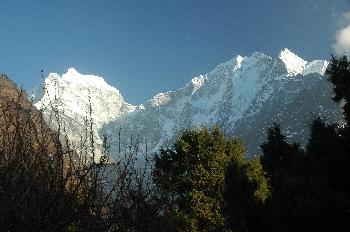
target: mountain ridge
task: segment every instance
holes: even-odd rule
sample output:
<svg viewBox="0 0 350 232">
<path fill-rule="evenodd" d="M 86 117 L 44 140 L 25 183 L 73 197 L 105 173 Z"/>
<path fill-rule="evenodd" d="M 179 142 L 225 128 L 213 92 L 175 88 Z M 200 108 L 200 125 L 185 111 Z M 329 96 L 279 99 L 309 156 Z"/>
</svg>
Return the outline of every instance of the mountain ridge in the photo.
<svg viewBox="0 0 350 232">
<path fill-rule="evenodd" d="M 287 49 L 283 49 L 277 59 L 259 52 L 255 52 L 250 56 L 238 56 L 217 66 L 209 73 L 195 77 L 183 87 L 176 90 L 157 94 L 144 103 L 136 106 L 127 103 L 117 89 L 108 85 L 101 77 L 79 74 L 76 70 L 71 68 L 61 78 L 58 74 L 52 73 L 44 81 L 45 92 L 37 100 L 35 106 L 46 111 L 47 116 L 50 112 L 48 106 L 54 103 L 64 117 L 63 122 L 72 126 L 74 122 L 79 124 L 68 132 L 73 141 L 79 139 L 73 134 L 79 134 L 83 126 L 84 118 L 88 117 L 89 103 L 93 110 L 91 118 L 95 127 L 95 134 L 100 150 L 102 145 L 102 136 L 109 135 L 112 153 L 117 153 L 119 146 L 115 139 L 122 127 L 122 135 L 121 142 L 126 150 L 130 141 L 130 134 L 136 134 L 141 146 L 147 144 L 150 151 L 154 152 L 163 147 L 169 146 L 180 132 L 185 128 L 197 125 L 210 125 L 218 124 L 231 136 L 241 136 L 246 142 L 249 155 L 259 153 L 258 144 L 263 141 L 263 132 L 256 133 L 252 128 L 250 133 L 259 134 L 259 138 L 245 134 L 246 129 L 238 124 L 246 124 L 249 129 L 261 124 L 267 127 L 270 122 L 269 118 L 274 119 L 278 122 L 278 117 L 272 115 L 265 119 L 266 122 L 261 122 L 255 117 L 267 108 L 276 114 L 286 115 L 290 113 L 304 121 L 309 118 L 304 111 L 302 115 L 294 113 L 291 104 L 298 99 L 299 94 L 303 94 L 309 101 L 307 106 L 308 110 L 312 110 L 316 116 L 328 117 L 330 121 L 336 121 L 341 119 L 340 107 L 331 101 L 331 84 L 322 76 L 329 62 L 323 60 L 305 61 Z M 287 136 L 299 142 L 303 142 L 307 132 L 302 132 L 302 136 L 295 136 L 296 131 L 287 125 L 288 131 Z M 275 111 L 279 108 L 287 107 L 283 113 Z M 268 102 L 275 102 L 275 109 L 269 106 Z M 324 112 L 323 108 L 330 108 L 333 113 Z M 279 96 L 284 96 L 286 102 L 280 101 Z M 256 124 L 252 126 L 248 119 Z M 250 141 L 253 137 L 257 141 Z"/>
</svg>

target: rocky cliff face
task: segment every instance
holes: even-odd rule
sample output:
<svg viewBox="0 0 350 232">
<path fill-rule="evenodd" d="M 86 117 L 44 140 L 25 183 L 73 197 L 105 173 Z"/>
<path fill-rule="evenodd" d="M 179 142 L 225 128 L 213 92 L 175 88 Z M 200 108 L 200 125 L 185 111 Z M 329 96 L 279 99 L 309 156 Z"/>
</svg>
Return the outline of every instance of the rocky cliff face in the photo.
<svg viewBox="0 0 350 232">
<path fill-rule="evenodd" d="M 24 155 L 32 155 L 33 157 L 46 156 L 54 152 L 54 143 L 55 139 L 53 131 L 46 125 L 44 118 L 42 115 L 28 98 L 26 92 L 20 89 L 5 75 L 0 74 L 0 151 L 3 156 L 2 159 L 8 161 L 12 158 L 16 158 L 17 154 Z"/>
<path fill-rule="evenodd" d="M 341 108 L 331 100 L 332 94 L 332 86 L 323 75 L 328 64 L 326 61 L 318 60 L 310 62 L 305 61 L 285 48 L 277 59 L 257 52 L 248 57 L 239 56 L 218 66 L 212 72 L 193 78 L 187 85 L 180 89 L 158 94 L 145 103 L 138 106 L 133 106 L 125 102 L 118 90 L 106 84 L 101 77 L 80 74 L 72 68 L 61 77 L 57 74 L 50 74 L 44 83 L 45 91 L 36 93 L 36 107 L 44 111 L 48 121 L 53 112 L 51 106 L 55 106 L 68 130 L 68 134 L 72 141 L 78 142 L 84 131 L 84 126 L 87 121 L 92 122 L 94 134 L 99 149 L 101 149 L 103 135 L 107 135 L 109 139 L 111 156 L 129 148 L 132 136 L 133 143 L 139 142 L 142 150 L 147 145 L 150 152 L 171 145 L 182 129 L 194 126 L 219 124 L 228 135 L 242 137 L 245 142 L 248 155 L 259 154 L 259 146 L 265 139 L 265 129 L 275 121 L 281 124 L 287 137 L 291 140 L 304 143 L 308 133 L 305 128 L 313 117 L 320 116 L 330 121 L 339 121 L 341 117 Z"/>
</svg>

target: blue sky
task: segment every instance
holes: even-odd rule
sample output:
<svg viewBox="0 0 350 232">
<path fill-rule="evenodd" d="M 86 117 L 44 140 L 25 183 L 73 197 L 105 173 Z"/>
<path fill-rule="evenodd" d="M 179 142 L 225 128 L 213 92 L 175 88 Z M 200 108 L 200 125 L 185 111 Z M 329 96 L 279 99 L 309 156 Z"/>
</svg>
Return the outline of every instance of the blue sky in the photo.
<svg viewBox="0 0 350 232">
<path fill-rule="evenodd" d="M 350 38 L 350 2 L 346 0 L 201 0 L 184 0 L 180 1 L 168 0 L 130 0 L 126 1 L 112 0 L 62 0 L 56 1 L 38 0 L 32 1 L 0 0 L 0 53 L 0 72 L 5 73 L 20 86 L 30 90 L 41 82 L 40 72 L 42 68 L 46 74 L 50 72 L 65 73 L 69 67 L 74 67 L 81 73 L 103 76 L 108 83 L 119 89 L 126 100 L 133 104 L 139 104 L 157 93 L 178 88 L 182 86 L 195 76 L 212 70 L 215 66 L 232 58 L 238 54 L 248 55 L 255 51 L 261 51 L 276 57 L 280 50 L 286 47 L 307 60 L 316 59 L 328 59 L 333 52 L 347 51 Z"/>
</svg>

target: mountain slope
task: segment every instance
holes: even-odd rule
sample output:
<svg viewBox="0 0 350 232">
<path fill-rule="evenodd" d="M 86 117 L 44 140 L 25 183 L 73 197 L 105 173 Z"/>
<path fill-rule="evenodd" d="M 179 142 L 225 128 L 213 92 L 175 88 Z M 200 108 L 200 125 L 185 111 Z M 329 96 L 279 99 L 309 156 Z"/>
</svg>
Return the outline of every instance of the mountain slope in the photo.
<svg viewBox="0 0 350 232">
<path fill-rule="evenodd" d="M 28 98 L 27 94 L 21 89 L 5 75 L 0 74 L 0 153 L 2 154 L 1 161 L 2 162 L 6 161 L 8 166 L 11 159 L 17 159 L 18 154 L 31 156 L 34 158 L 40 159 L 50 154 L 54 153 L 55 143 L 55 136 L 53 132 L 46 124 L 42 116 L 41 112 L 37 110 Z"/>
<path fill-rule="evenodd" d="M 196 125 L 210 125 L 217 124 L 221 126 L 228 135 L 240 136 L 245 140 L 249 156 L 260 152 L 258 146 L 265 140 L 265 129 L 275 121 L 280 122 L 285 130 L 289 139 L 304 143 L 308 132 L 300 130 L 315 116 L 325 117 L 331 121 L 339 121 L 341 117 L 341 108 L 331 100 L 331 85 L 323 75 L 328 63 L 321 60 L 307 62 L 285 48 L 281 53 L 278 59 L 257 52 L 248 57 L 239 56 L 218 66 L 211 72 L 194 78 L 187 85 L 180 89 L 158 94 L 143 104 L 136 107 L 126 103 L 117 90 L 109 86 L 99 77 L 82 75 L 71 69 L 61 77 L 56 74 L 52 74 L 45 80 L 46 92 L 36 104 L 37 108 L 48 108 L 50 100 L 55 102 L 63 115 L 65 123 L 71 125 L 70 137 L 78 142 L 77 134 L 82 131 L 83 119 L 89 116 L 86 112 L 89 107 L 89 101 L 84 100 L 90 95 L 96 140 L 101 146 L 103 134 L 109 134 L 112 154 L 119 153 L 119 142 L 118 135 L 121 134 L 121 150 L 127 150 L 131 142 L 131 135 L 143 146 L 147 145 L 150 151 L 155 151 L 161 147 L 170 145 L 181 131 L 185 128 Z M 90 78 L 90 82 L 104 82 L 100 85 L 89 85 L 83 81 Z M 48 97 L 53 93 L 57 95 L 55 99 Z M 88 88 L 91 94 L 86 94 Z M 78 126 L 72 126 L 78 122 Z"/>
<path fill-rule="evenodd" d="M 60 126 L 62 131 L 66 133 L 73 146 L 79 146 L 90 143 L 90 126 L 92 126 L 93 135 L 93 139 L 96 144 L 96 155 L 100 157 L 103 143 L 103 136 L 100 136 L 99 131 L 103 125 L 110 122 L 124 114 L 128 113 L 134 110 L 133 106 L 125 102 L 117 89 L 108 85 L 101 77 L 90 75 L 83 75 L 79 73 L 74 69 L 70 68 L 67 73 L 62 75 L 62 77 L 55 73 L 51 73 L 44 81 L 42 90 L 36 92 L 34 95 L 35 106 L 43 111 L 46 119 L 49 125 L 56 129 Z"/>
</svg>

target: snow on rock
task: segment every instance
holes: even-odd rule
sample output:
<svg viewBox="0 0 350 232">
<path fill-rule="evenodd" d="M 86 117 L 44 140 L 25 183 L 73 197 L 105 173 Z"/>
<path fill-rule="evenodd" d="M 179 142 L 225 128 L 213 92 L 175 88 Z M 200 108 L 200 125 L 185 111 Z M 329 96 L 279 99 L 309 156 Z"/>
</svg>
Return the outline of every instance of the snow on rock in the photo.
<svg viewBox="0 0 350 232">
<path fill-rule="evenodd" d="M 54 101 L 58 106 L 64 116 L 65 123 L 71 125 L 70 137 L 77 141 L 81 134 L 83 126 L 82 120 L 87 114 L 89 103 L 86 99 L 90 98 L 93 111 L 94 131 L 98 144 L 102 144 L 102 134 L 111 134 L 111 154 L 115 159 L 119 146 L 118 136 L 121 131 L 121 139 L 122 151 L 128 149 L 130 144 L 130 134 L 136 135 L 141 147 L 148 146 L 149 153 L 156 152 L 159 148 L 170 146 L 182 130 L 189 127 L 201 125 L 220 125 L 228 135 L 242 137 L 246 144 L 248 155 L 259 154 L 259 146 L 265 139 L 265 128 L 269 127 L 274 121 L 280 122 L 287 131 L 286 136 L 292 140 L 305 143 L 308 131 L 302 130 L 315 114 L 333 121 L 338 121 L 341 117 L 340 107 L 331 100 L 332 94 L 331 84 L 325 80 L 323 75 L 328 64 L 327 61 L 318 60 L 309 62 L 305 61 L 287 49 L 283 49 L 278 59 L 258 52 L 246 57 L 239 56 L 219 65 L 213 70 L 206 74 L 197 76 L 182 88 L 176 90 L 158 94 L 139 106 L 135 107 L 125 102 L 117 89 L 108 85 L 101 77 L 79 74 L 75 69 L 70 69 L 61 77 L 57 74 L 50 74 L 45 81 L 46 92 L 36 104 L 37 108 L 44 108 Z M 299 78 L 289 78 L 297 74 Z"/>
<path fill-rule="evenodd" d="M 62 75 L 62 79 L 67 82 L 76 84 L 82 86 L 88 87 L 92 87 L 108 91 L 111 91 L 116 93 L 119 94 L 119 91 L 115 88 L 107 84 L 102 77 L 91 75 L 85 75 L 81 74 L 78 72 L 73 68 L 69 68 L 67 72 L 68 73 L 66 73 Z"/>
<path fill-rule="evenodd" d="M 281 55 L 282 59 L 273 58 L 262 53 L 256 52 L 247 57 L 240 56 L 217 66 L 214 70 L 206 74 L 193 78 L 187 85 L 177 90 L 159 94 L 154 97 L 147 103 L 140 106 L 138 110 L 129 115 L 117 119 L 111 124 L 101 129 L 101 132 L 108 128 L 115 135 L 121 127 L 127 132 L 133 132 L 139 135 L 140 141 L 147 141 L 149 151 L 156 152 L 159 148 L 170 146 L 183 129 L 193 126 L 218 124 L 230 135 L 241 136 L 247 145 L 247 151 L 250 155 L 259 153 L 259 146 L 265 139 L 265 130 L 261 128 L 267 128 L 280 118 L 288 118 L 282 125 L 288 127 L 288 135 L 291 140 L 305 142 L 307 131 L 299 132 L 301 125 L 307 124 L 312 116 L 309 112 L 313 112 L 317 115 L 328 117 L 332 120 L 337 121 L 341 115 L 338 107 L 331 99 L 331 86 L 322 76 L 327 62 L 319 61 L 307 63 L 287 49 Z M 122 136 L 122 143 L 127 144 L 128 136 Z M 309 102 L 299 102 L 301 94 Z M 299 78 L 290 78 L 291 75 L 300 75 Z M 118 144 L 111 142 L 112 149 Z M 300 123 L 295 122 L 294 118 L 298 119 Z M 327 113 L 324 109 L 330 109 Z"/>
<path fill-rule="evenodd" d="M 320 75 L 324 75 L 325 72 L 327 68 L 329 63 L 327 61 L 323 60 L 314 60 L 314 61 L 307 63 L 307 64 L 303 72 L 303 75 L 311 74 L 312 73 L 316 73 Z"/>
<path fill-rule="evenodd" d="M 100 150 L 99 154 L 101 154 L 102 138 L 98 131 L 102 126 L 114 120 L 124 114 L 134 111 L 135 107 L 125 102 L 117 89 L 107 84 L 102 77 L 91 75 L 84 75 L 77 72 L 74 68 L 70 68 L 62 77 L 56 73 L 50 73 L 44 81 L 42 88 L 45 90 L 40 91 L 41 98 L 35 102 L 35 106 L 39 109 L 43 110 L 45 117 L 48 119 L 49 123 L 53 123 L 53 127 L 57 126 L 57 122 L 51 122 L 52 117 L 55 110 L 60 112 L 62 124 L 67 132 L 68 136 L 73 143 L 78 144 L 88 124 L 92 123 L 94 129 L 95 141 Z"/>
<path fill-rule="evenodd" d="M 236 64 L 235 69 L 239 69 L 240 68 L 243 61 L 244 61 L 244 57 L 243 57 L 239 55 L 236 57 Z"/>
<path fill-rule="evenodd" d="M 284 63 L 287 69 L 288 75 L 289 76 L 295 76 L 299 74 L 303 73 L 304 70 L 307 63 L 307 61 L 305 61 L 301 58 L 286 48 L 285 49 L 281 51 L 279 57 Z"/>
<path fill-rule="evenodd" d="M 167 104 L 170 99 L 169 94 L 170 93 L 159 93 L 150 100 L 151 106 L 156 107 Z"/>
<path fill-rule="evenodd" d="M 200 77 L 196 77 L 191 80 L 191 84 L 192 84 L 193 88 L 192 95 L 196 90 L 200 89 L 203 84 L 204 84 L 206 77 L 202 75 L 198 76 Z"/>
</svg>

